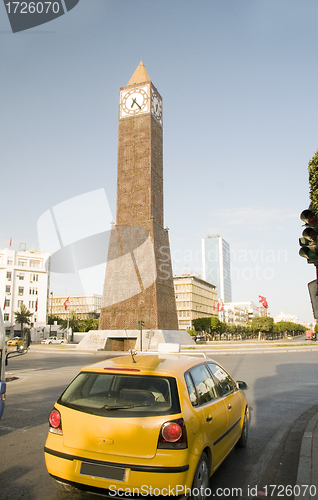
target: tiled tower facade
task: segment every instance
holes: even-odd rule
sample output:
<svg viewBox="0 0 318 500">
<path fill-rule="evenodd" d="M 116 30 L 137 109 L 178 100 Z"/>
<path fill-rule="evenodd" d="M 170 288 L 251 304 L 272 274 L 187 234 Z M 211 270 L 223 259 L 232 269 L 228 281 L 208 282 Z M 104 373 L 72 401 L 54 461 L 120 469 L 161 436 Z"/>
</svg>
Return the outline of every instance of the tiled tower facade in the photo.
<svg viewBox="0 0 318 500">
<path fill-rule="evenodd" d="M 138 321 L 143 320 L 145 329 L 177 330 L 178 326 L 168 233 L 163 226 L 163 140 L 162 117 L 162 98 L 151 82 L 144 66 L 141 62 L 126 87 L 120 89 L 117 198 L 117 215 L 116 224 L 111 231 L 99 329 L 106 330 L 136 329 Z"/>
</svg>

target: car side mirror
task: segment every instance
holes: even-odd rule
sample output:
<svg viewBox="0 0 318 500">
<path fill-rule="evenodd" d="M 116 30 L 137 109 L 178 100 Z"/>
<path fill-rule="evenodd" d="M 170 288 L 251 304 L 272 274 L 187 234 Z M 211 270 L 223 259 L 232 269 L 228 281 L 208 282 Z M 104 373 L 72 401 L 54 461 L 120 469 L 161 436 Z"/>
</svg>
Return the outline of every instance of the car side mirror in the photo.
<svg viewBox="0 0 318 500">
<path fill-rule="evenodd" d="M 243 381 L 237 381 L 236 384 L 238 388 L 238 389 L 243 390 L 247 390 L 249 388 L 247 384 Z"/>
</svg>

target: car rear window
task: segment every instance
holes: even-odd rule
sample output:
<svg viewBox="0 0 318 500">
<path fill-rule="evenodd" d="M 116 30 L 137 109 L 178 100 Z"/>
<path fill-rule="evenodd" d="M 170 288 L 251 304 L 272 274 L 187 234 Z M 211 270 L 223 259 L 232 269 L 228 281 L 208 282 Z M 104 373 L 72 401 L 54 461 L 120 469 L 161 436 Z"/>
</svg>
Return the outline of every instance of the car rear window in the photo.
<svg viewBox="0 0 318 500">
<path fill-rule="evenodd" d="M 178 396 L 176 380 L 172 377 L 115 374 L 111 373 L 101 373 L 81 372 L 71 383 L 57 402 L 60 404 L 81 411 L 88 413 L 110 417 L 152 416 L 166 414 L 173 414 L 180 413 L 180 405 Z"/>
</svg>

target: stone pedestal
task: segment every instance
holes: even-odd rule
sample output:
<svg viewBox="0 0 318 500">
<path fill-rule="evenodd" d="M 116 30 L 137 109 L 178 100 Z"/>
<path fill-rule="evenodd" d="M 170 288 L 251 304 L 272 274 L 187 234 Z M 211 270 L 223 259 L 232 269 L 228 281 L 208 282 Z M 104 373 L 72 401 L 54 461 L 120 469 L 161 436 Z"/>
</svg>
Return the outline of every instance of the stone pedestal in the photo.
<svg viewBox="0 0 318 500">
<path fill-rule="evenodd" d="M 77 346 L 76 348 L 80 350 L 96 351 L 98 350 L 126 352 L 132 349 L 140 350 L 140 330 L 94 330 L 87 333 Z M 176 343 L 182 345 L 195 345 L 195 342 L 191 336 L 184 330 L 148 330 L 146 329 L 142 331 L 142 348 L 143 352 L 152 351 L 157 351 L 159 343 Z"/>
</svg>

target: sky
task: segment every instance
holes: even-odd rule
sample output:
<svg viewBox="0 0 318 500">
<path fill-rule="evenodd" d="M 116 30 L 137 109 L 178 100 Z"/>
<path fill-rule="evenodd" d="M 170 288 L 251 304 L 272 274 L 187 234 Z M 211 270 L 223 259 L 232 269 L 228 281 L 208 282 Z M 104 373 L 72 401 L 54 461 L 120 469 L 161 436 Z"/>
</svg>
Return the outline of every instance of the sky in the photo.
<svg viewBox="0 0 318 500">
<path fill-rule="evenodd" d="M 296 1 L 248 0 L 159 1 L 139 0 L 81 0 L 72 10 L 51 22 L 12 34 L 4 3 L 0 5 L 1 131 L 0 161 L 2 174 L 0 248 L 8 247 L 12 238 L 12 248 L 17 250 L 22 242 L 29 248 L 39 249 L 38 221 L 57 204 L 61 209 L 78 196 L 104 192 L 105 222 L 116 219 L 117 149 L 119 88 L 125 86 L 142 59 L 153 83 L 163 97 L 164 157 L 164 218 L 169 234 L 174 273 L 202 273 L 201 242 L 207 235 L 220 234 L 231 246 L 232 301 L 258 301 L 259 295 L 266 296 L 272 318 L 282 312 L 295 315 L 302 321 L 311 322 L 313 318 L 307 284 L 315 278 L 315 268 L 298 255 L 302 224 L 299 214 L 309 206 L 308 163 L 318 148 L 318 71 L 317 0 Z M 53 294 L 78 294 L 72 275 L 55 276 L 51 283 Z M 74 230 L 74 222 L 66 210 L 60 212 L 65 229 Z M 102 213 L 90 207 L 85 225 L 100 219 Z M 103 293 L 96 278 L 94 293 Z"/>
</svg>

